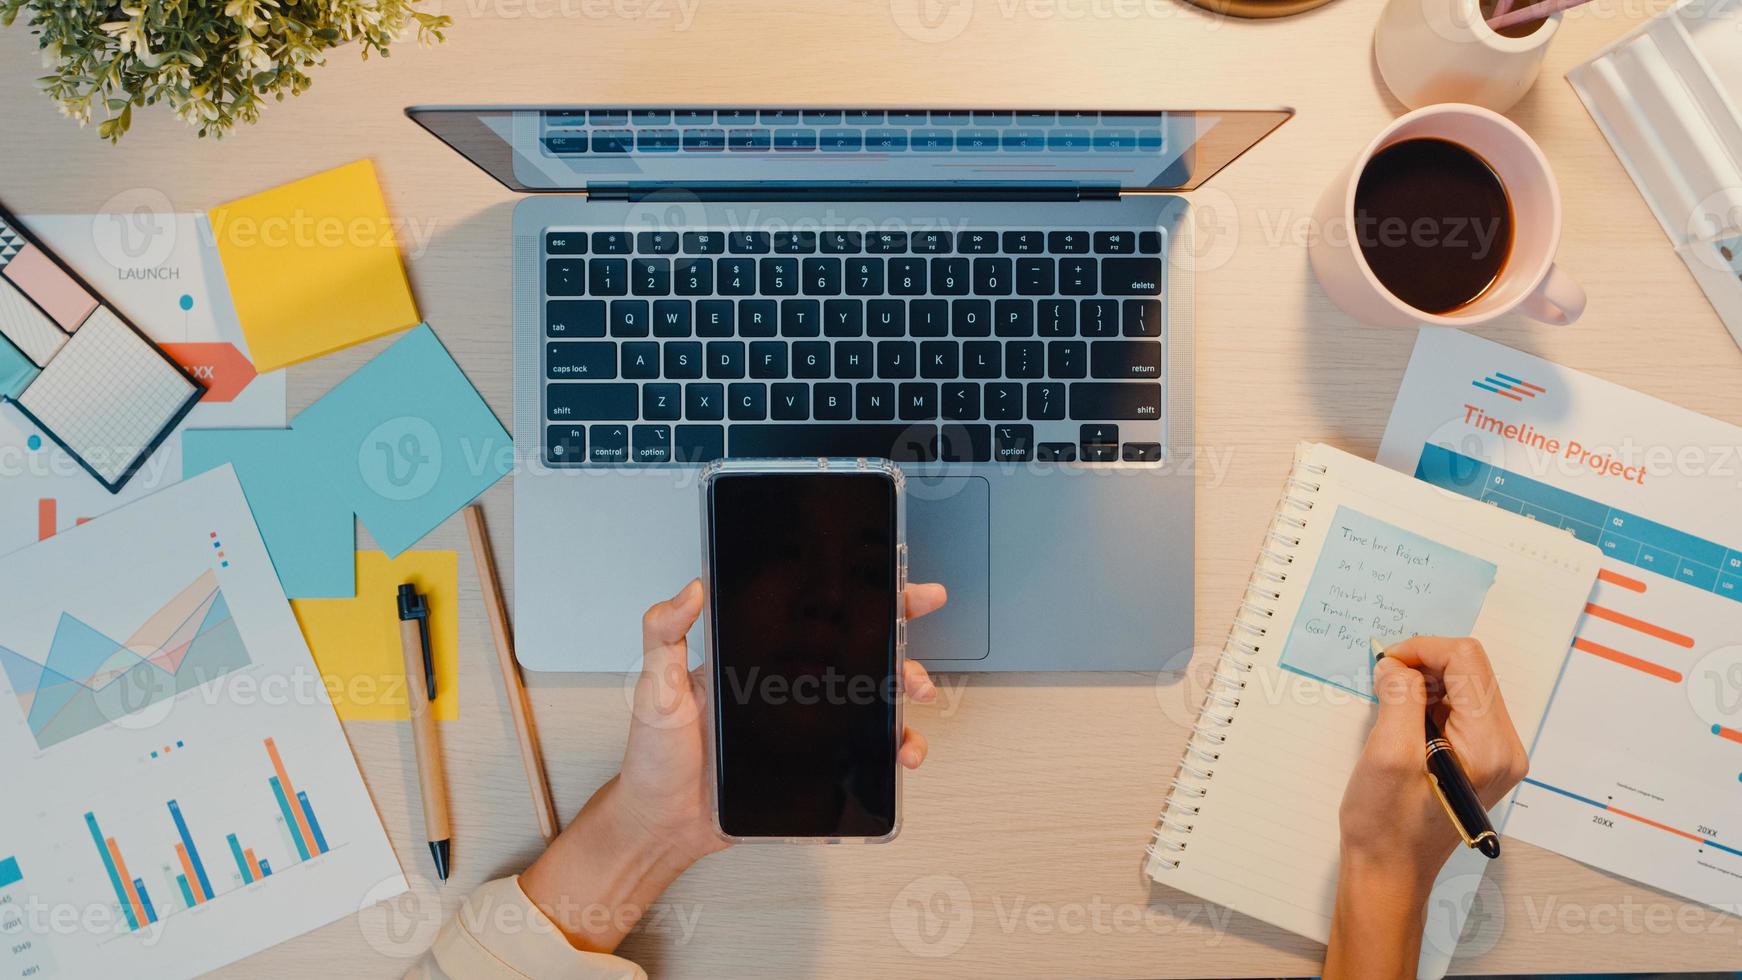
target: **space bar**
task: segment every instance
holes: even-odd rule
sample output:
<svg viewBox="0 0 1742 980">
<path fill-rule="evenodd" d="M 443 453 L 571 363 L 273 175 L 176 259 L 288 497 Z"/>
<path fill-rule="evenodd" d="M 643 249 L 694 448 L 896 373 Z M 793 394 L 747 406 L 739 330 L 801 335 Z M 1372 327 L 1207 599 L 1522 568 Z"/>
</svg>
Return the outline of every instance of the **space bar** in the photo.
<svg viewBox="0 0 1742 980">
<path fill-rule="evenodd" d="M 901 461 L 916 461 L 928 458 L 936 430 L 935 424 L 873 424 L 731 425 L 728 430 L 728 455 L 735 457 L 881 457 Z"/>
</svg>

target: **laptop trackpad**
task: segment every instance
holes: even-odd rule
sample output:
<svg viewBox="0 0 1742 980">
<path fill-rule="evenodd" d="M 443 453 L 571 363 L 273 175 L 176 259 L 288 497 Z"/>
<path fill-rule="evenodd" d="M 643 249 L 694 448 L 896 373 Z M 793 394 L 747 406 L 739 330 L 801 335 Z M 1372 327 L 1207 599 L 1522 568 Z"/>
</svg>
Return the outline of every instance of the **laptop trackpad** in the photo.
<svg viewBox="0 0 1742 980">
<path fill-rule="evenodd" d="M 950 592 L 947 607 L 909 625 L 909 655 L 918 660 L 933 661 L 985 659 L 989 651 L 989 483 L 982 477 L 911 478 L 907 485 L 909 565 L 910 582 L 942 582 Z"/>
</svg>

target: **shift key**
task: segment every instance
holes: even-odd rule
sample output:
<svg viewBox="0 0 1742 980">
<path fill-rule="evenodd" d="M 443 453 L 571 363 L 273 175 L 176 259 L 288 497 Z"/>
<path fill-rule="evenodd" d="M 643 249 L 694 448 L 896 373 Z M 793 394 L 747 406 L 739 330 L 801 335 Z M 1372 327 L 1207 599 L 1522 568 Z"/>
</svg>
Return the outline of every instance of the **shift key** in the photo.
<svg viewBox="0 0 1742 980">
<path fill-rule="evenodd" d="M 632 421 L 638 419 L 638 398 L 637 385 L 630 383 L 558 383 L 549 384 L 546 389 L 547 411 L 549 420 Z"/>
<path fill-rule="evenodd" d="M 1103 421 L 1155 419 L 1160 417 L 1161 386 L 1157 383 L 1112 383 L 1078 382 L 1070 385 L 1068 399 L 1071 420 Z"/>
</svg>

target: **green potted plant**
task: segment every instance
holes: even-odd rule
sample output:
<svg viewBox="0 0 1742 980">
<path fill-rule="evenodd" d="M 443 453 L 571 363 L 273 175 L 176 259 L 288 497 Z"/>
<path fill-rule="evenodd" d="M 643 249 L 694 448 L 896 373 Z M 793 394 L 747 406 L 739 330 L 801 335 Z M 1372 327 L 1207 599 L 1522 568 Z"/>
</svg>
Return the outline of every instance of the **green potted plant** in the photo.
<svg viewBox="0 0 1742 980">
<path fill-rule="evenodd" d="M 96 118 L 98 135 L 114 142 L 129 129 L 134 108 L 164 103 L 201 135 L 221 136 L 238 123 L 254 123 L 267 98 L 276 100 L 305 91 L 313 81 L 308 70 L 324 63 L 327 51 L 356 41 L 365 59 L 373 52 L 388 57 L 390 44 L 414 32 L 421 44 L 439 43 L 452 18 L 416 10 L 416 0 L 124 0 L 120 4 L 93 0 L 0 0 L 0 25 L 12 25 L 22 12 L 37 39 L 48 74 L 39 81 L 64 114 L 86 126 Z"/>
</svg>

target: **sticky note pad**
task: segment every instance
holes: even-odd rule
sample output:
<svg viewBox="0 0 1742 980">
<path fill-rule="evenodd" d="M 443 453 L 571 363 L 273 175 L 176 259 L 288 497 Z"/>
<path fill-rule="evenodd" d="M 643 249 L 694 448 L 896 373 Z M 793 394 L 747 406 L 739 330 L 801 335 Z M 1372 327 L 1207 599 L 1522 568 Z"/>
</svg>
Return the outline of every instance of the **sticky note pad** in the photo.
<svg viewBox="0 0 1742 980">
<path fill-rule="evenodd" d="M 361 551 L 355 555 L 355 598 L 296 600 L 291 605 L 342 720 L 400 720 L 409 718 L 404 662 L 397 611 L 397 591 L 400 584 L 411 583 L 428 598 L 431 649 L 436 678 L 434 713 L 438 721 L 458 718 L 458 586 L 456 551 L 410 551 L 392 559 L 377 551 Z"/>
<path fill-rule="evenodd" d="M 339 497 L 357 515 L 389 557 L 406 550 L 510 471 L 513 461 L 512 439 L 428 326 L 416 328 L 341 383 L 295 419 L 292 425 Z"/>
<path fill-rule="evenodd" d="M 76 331 L 90 314 L 98 307 L 98 301 L 44 251 L 31 244 L 26 244 L 11 259 L 0 273 L 31 296 L 32 300 L 66 331 Z"/>
<path fill-rule="evenodd" d="M 420 322 L 373 162 L 362 160 L 215 208 L 208 215 L 234 303 L 256 369 L 264 373 L 412 326 Z"/>
<path fill-rule="evenodd" d="M 350 508 L 333 495 L 324 476 L 310 464 L 300 436 L 292 430 L 240 429 L 232 430 L 192 430 L 182 433 L 183 472 L 186 477 L 232 463 L 286 595 L 291 598 L 320 597 L 351 597 L 355 595 L 355 522 Z"/>
<path fill-rule="evenodd" d="M 45 366 L 66 343 L 69 336 L 16 287 L 4 279 L 0 279 L 0 333 L 39 367 Z"/>
<path fill-rule="evenodd" d="M 16 399 L 39 373 L 37 366 L 26 356 L 2 336 L 0 336 L 0 397 Z"/>
<path fill-rule="evenodd" d="M 1374 701 L 1372 638 L 1387 644 L 1415 635 L 1467 636 L 1472 630 L 1497 571 L 1493 563 L 1436 542 L 1346 506 L 1337 507 L 1328 534 L 1280 658 L 1280 665 L 1286 670 L 1321 680 Z"/>
</svg>

